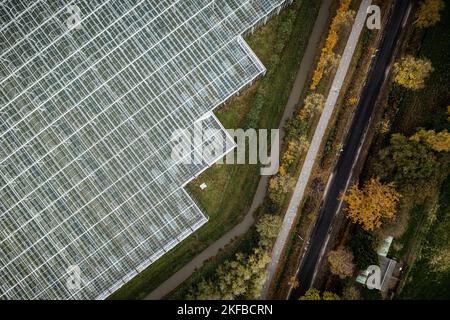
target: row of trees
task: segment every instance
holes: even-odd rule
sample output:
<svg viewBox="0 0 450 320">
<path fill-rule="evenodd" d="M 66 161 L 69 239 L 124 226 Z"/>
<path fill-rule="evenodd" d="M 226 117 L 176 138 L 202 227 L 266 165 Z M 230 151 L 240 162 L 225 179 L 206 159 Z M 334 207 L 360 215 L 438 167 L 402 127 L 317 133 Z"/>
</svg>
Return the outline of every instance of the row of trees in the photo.
<svg viewBox="0 0 450 320">
<path fill-rule="evenodd" d="M 233 259 L 227 260 L 218 267 L 210 278 L 201 280 L 198 284 L 189 291 L 187 298 L 193 300 L 204 300 L 221 299 L 225 300 L 244 299 L 258 299 L 260 295 L 266 276 L 266 267 L 270 259 L 270 249 L 274 240 L 277 236 L 281 225 L 281 217 L 274 215 L 266 214 L 261 217 L 256 225 L 259 240 L 257 246 L 248 254 L 240 252 L 235 255 Z"/>
<path fill-rule="evenodd" d="M 323 110 L 325 103 L 325 97 L 317 93 L 311 93 L 304 99 L 303 104 L 295 117 L 289 120 L 285 129 L 287 133 L 285 138 L 286 144 L 286 149 L 282 155 L 279 173 L 269 181 L 269 188 L 268 192 L 269 198 L 275 206 L 279 207 L 282 203 L 286 195 L 294 186 L 295 180 L 292 176 L 296 162 L 300 155 L 306 153 L 309 148 L 310 144 L 307 133 L 312 118 Z"/>
<path fill-rule="evenodd" d="M 211 279 L 201 281 L 196 287 L 192 289 L 189 295 L 190 299 L 217 299 L 258 298 L 265 272 L 265 266 L 268 261 L 268 251 L 277 235 L 281 224 L 281 218 L 276 215 L 267 214 L 262 216 L 256 227 L 259 238 L 259 244 L 251 255 L 236 254 L 235 259 L 226 262 L 218 268 Z M 286 149 L 283 154 L 278 174 L 269 181 L 268 197 L 271 204 L 277 208 L 282 204 L 287 193 L 294 187 L 295 181 L 290 172 L 299 154 L 306 152 L 309 147 L 309 141 L 307 137 L 307 133 L 311 119 L 323 110 L 325 103 L 325 97 L 321 94 L 311 92 L 305 99 L 296 117 L 290 120 L 286 127 Z M 338 29 L 350 26 L 355 13 L 348 10 L 351 0 L 341 0 L 340 6 L 334 19 L 313 80 L 317 85 L 324 73 L 330 72 L 337 64 L 340 58 L 332 52 L 338 40 Z M 263 104 L 263 95 L 258 92 L 255 100 L 256 108 L 252 108 L 252 111 L 247 120 L 247 126 L 256 127 L 257 115 Z M 291 26 L 289 25 L 285 27 L 287 31 Z M 260 92 L 264 92 L 263 85 Z M 281 46 L 277 51 L 282 50 Z"/>
<path fill-rule="evenodd" d="M 269 198 L 275 208 L 279 208 L 288 192 L 294 187 L 294 179 L 292 176 L 294 166 L 298 157 L 309 149 L 310 143 L 308 137 L 308 131 L 312 118 L 322 112 L 325 105 L 326 100 L 325 96 L 315 91 L 324 74 L 328 73 L 339 63 L 339 57 L 333 51 L 338 41 L 339 33 L 351 26 L 356 12 L 349 10 L 351 0 L 341 0 L 335 16 L 332 21 L 329 32 L 320 56 L 318 64 L 314 72 L 311 87 L 311 93 L 307 95 L 299 109 L 297 115 L 290 119 L 285 127 L 286 133 L 285 141 L 287 146 L 281 158 L 281 162 L 278 175 L 272 178 L 269 183 Z"/>
<path fill-rule="evenodd" d="M 218 267 L 212 279 L 206 280 L 202 280 L 195 289 L 188 294 L 187 298 L 193 300 L 214 300 L 219 299 L 223 300 L 246 299 L 256 299 L 260 296 L 261 289 L 265 279 L 265 268 L 270 259 L 268 251 L 261 248 L 255 248 L 249 256 L 238 252 L 233 260 L 226 261 Z"/>
<path fill-rule="evenodd" d="M 393 135 L 389 146 L 380 153 L 378 164 L 377 176 L 366 182 L 362 188 L 354 184 L 343 198 L 348 204 L 346 211 L 347 216 L 361 227 L 350 243 L 348 248 L 340 247 L 330 252 L 327 257 L 332 273 L 342 278 L 350 277 L 356 268 L 364 268 L 376 261 L 373 235 L 363 230 L 373 231 L 380 227 L 383 222 L 393 218 L 401 196 L 394 186 L 406 184 L 422 188 L 425 184 L 439 175 L 438 167 L 442 164 L 440 153 L 448 152 L 450 148 L 449 133 L 421 130 L 409 138 L 399 135 Z M 279 231 L 282 221 L 278 215 L 265 214 L 259 220 L 256 226 L 258 237 L 258 244 L 247 253 L 240 252 L 220 265 L 211 276 L 203 280 L 190 290 L 188 299 L 258 299 L 266 276 L 266 266 L 270 259 L 270 249 Z M 269 198 L 272 203 L 280 205 L 295 182 L 289 171 L 298 155 L 309 148 L 307 133 L 311 118 L 322 111 L 325 103 L 325 96 L 314 92 L 306 97 L 297 116 L 290 120 L 287 127 L 287 147 L 282 157 L 279 174 L 269 181 Z M 355 13 L 349 9 L 351 0 L 342 0 L 333 20 L 312 81 L 310 90 L 315 91 L 325 73 L 330 73 L 338 64 L 340 57 L 333 52 L 339 38 L 338 31 L 351 26 Z M 394 81 L 405 88 L 416 90 L 424 87 L 426 80 L 434 69 L 429 60 L 407 56 L 394 65 Z M 425 0 L 418 11 L 416 24 L 420 27 L 428 27 L 439 21 L 443 4 L 442 0 Z M 263 83 L 256 94 L 255 104 L 246 121 L 246 127 L 257 127 L 260 111 L 264 103 L 265 87 Z M 281 45 L 289 34 L 295 17 L 291 15 L 280 28 L 281 32 L 279 44 L 276 48 L 270 64 L 275 67 L 279 61 L 278 55 L 284 49 Z M 339 300 L 339 295 L 326 291 L 322 293 L 316 289 L 310 289 L 300 300 Z M 348 299 L 358 298 L 358 292 L 352 287 L 347 287 L 342 295 Z M 394 181 L 385 183 L 392 177 Z"/>
<path fill-rule="evenodd" d="M 325 291 L 322 293 L 318 290 L 314 288 L 309 289 L 299 300 L 360 300 L 360 293 L 355 287 L 351 285 L 347 285 L 343 290 L 341 297 L 335 293 L 329 291 Z"/>
<path fill-rule="evenodd" d="M 298 113 L 293 118 L 289 120 L 285 128 L 286 132 L 285 142 L 287 147 L 281 158 L 279 173 L 269 181 L 268 196 L 272 204 L 279 208 L 282 204 L 287 193 L 294 187 L 295 181 L 291 174 L 298 158 L 309 149 L 310 143 L 307 135 L 310 124 L 314 117 L 322 112 L 325 105 L 326 100 L 325 96 L 315 91 L 324 74 L 329 74 L 339 64 L 340 57 L 333 52 L 339 38 L 338 31 L 350 27 L 355 15 L 354 11 L 349 10 L 351 0 L 341 0 L 340 5 L 332 21 L 328 35 L 317 66 L 314 72 L 312 82 L 310 88 L 312 92 L 307 95 L 299 109 Z M 320 299 L 329 300 L 335 300 L 340 298 L 331 292 L 325 292 L 322 294 L 318 291 L 314 289 L 309 291 L 303 299 L 308 300 L 316 300 Z"/>
<path fill-rule="evenodd" d="M 340 297 L 336 294 L 329 291 L 326 291 L 322 293 L 318 290 L 314 288 L 310 288 L 299 300 L 340 300 Z"/>
<path fill-rule="evenodd" d="M 310 89 L 314 91 L 319 84 L 324 74 L 328 73 L 335 67 L 336 67 L 340 57 L 335 54 L 334 50 L 339 38 L 339 31 L 344 29 L 350 25 L 354 18 L 355 12 L 349 9 L 351 1 L 349 0 L 341 0 L 340 5 L 332 22 L 323 48 L 319 60 L 318 64 L 313 74 Z"/>
</svg>

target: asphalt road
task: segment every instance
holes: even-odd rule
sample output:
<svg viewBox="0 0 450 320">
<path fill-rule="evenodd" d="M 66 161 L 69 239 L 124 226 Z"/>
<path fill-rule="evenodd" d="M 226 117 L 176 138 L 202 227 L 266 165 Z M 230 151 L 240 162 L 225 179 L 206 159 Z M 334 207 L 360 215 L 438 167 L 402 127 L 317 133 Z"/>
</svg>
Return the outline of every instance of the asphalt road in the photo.
<svg viewBox="0 0 450 320">
<path fill-rule="evenodd" d="M 297 276 L 299 287 L 292 290 L 289 299 L 297 299 L 309 289 L 313 281 L 317 267 L 320 262 L 324 247 L 327 242 L 329 232 L 331 231 L 333 218 L 341 205 L 339 198 L 340 193 L 348 187 L 354 165 L 356 162 L 364 140 L 366 129 L 369 125 L 370 119 L 374 111 L 375 103 L 391 63 L 392 58 L 404 24 L 404 20 L 408 14 L 411 0 L 397 0 L 384 31 L 384 36 L 376 56 L 375 56 L 364 88 L 348 135 L 345 140 L 344 149 L 340 156 L 332 179 L 330 183 L 320 211 L 319 216 L 310 239 L 310 245 L 301 263 Z"/>
</svg>

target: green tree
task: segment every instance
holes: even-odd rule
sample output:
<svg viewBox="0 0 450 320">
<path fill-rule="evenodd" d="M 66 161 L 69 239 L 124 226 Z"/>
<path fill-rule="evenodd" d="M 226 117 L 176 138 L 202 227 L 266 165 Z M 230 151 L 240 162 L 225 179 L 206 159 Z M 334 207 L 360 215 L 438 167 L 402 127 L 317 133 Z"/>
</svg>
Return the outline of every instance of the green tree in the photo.
<svg viewBox="0 0 450 320">
<path fill-rule="evenodd" d="M 340 30 L 341 33 L 343 28 L 349 29 L 352 25 L 353 24 L 356 13 L 354 10 L 348 10 L 346 11 L 341 11 L 336 15 L 335 20 L 336 23 Z"/>
<path fill-rule="evenodd" d="M 186 298 L 189 300 L 216 300 L 221 299 L 221 296 L 217 287 L 212 281 L 203 279 L 199 282 L 195 291 L 191 290 L 188 294 Z"/>
<path fill-rule="evenodd" d="M 268 214 L 264 214 L 261 218 L 256 225 L 256 229 L 260 238 L 259 242 L 261 246 L 266 247 L 270 246 L 273 242 L 273 241 L 278 235 L 281 226 L 282 220 L 280 216 L 276 215 Z"/>
<path fill-rule="evenodd" d="M 299 300 L 319 300 L 323 299 L 321 297 L 320 291 L 314 288 L 310 288 L 305 294 L 306 295 L 301 296 Z"/>
<path fill-rule="evenodd" d="M 375 173 L 380 176 L 383 180 L 389 180 L 394 179 L 395 185 L 400 187 L 401 192 L 408 195 L 415 194 L 416 197 L 422 198 L 426 196 L 427 186 L 433 185 L 438 180 L 441 173 L 441 163 L 436 155 L 427 145 L 411 140 L 400 134 L 392 134 L 390 142 L 390 146 L 380 151 L 378 158 L 374 166 Z"/>
<path fill-rule="evenodd" d="M 247 284 L 252 276 L 251 270 L 245 264 L 245 257 L 242 253 L 238 253 L 235 260 L 227 261 L 217 269 L 217 281 L 220 292 L 223 300 L 232 300 L 236 298 L 245 294 L 247 290 Z"/>
<path fill-rule="evenodd" d="M 286 194 L 294 187 L 295 183 L 295 179 L 290 176 L 286 174 L 287 175 L 278 175 L 270 179 L 269 184 L 269 197 L 275 204 L 280 205 L 282 202 Z"/>
<path fill-rule="evenodd" d="M 327 291 L 325 291 L 322 296 L 320 292 L 320 291 L 314 288 L 310 288 L 304 295 L 299 298 L 299 300 L 340 300 L 340 298 L 337 294 Z"/>
<path fill-rule="evenodd" d="M 252 273 L 252 276 L 249 281 L 248 286 L 247 292 L 244 298 L 252 300 L 260 298 L 260 296 L 266 277 L 266 269 L 267 265 L 270 261 L 270 254 L 266 249 L 262 248 L 258 248 L 254 250 L 253 255 L 250 255 L 247 261 L 249 267 Z"/>
<path fill-rule="evenodd" d="M 308 130 L 308 121 L 305 120 L 306 116 L 307 116 L 306 111 L 300 110 L 299 115 L 288 120 L 285 126 L 286 136 L 286 141 L 290 141 L 298 139 L 299 136 L 306 135 Z"/>
<path fill-rule="evenodd" d="M 403 58 L 402 57 L 401 61 L 394 64 L 394 82 L 408 89 L 415 90 L 422 89 L 425 85 L 425 81 L 433 70 L 432 64 L 430 60 L 424 59 L 419 59 L 412 56 L 407 56 Z"/>
<path fill-rule="evenodd" d="M 426 144 L 433 150 L 439 152 L 450 152 L 450 133 L 446 130 L 437 133 L 433 130 L 427 130 L 421 129 L 409 139 L 416 142 L 422 142 Z"/>
<path fill-rule="evenodd" d="M 325 300 L 340 300 L 340 297 L 336 294 L 332 292 L 328 291 L 325 291 L 323 294 L 323 295 L 322 299 Z"/>
<path fill-rule="evenodd" d="M 368 266 L 378 264 L 378 256 L 376 252 L 376 240 L 374 236 L 370 233 L 358 227 L 355 233 L 352 237 L 349 243 L 349 247 L 353 254 L 355 264 L 359 270 L 365 270 Z"/>
<path fill-rule="evenodd" d="M 446 272 L 450 270 L 450 248 L 444 247 L 440 247 L 438 248 L 432 248 L 434 249 L 429 251 L 431 251 L 431 256 L 428 262 L 428 263 L 432 270 L 436 271 L 437 272 Z"/>
<path fill-rule="evenodd" d="M 445 5 L 444 0 L 425 0 L 420 3 L 419 11 L 417 11 L 415 24 L 420 28 L 424 28 L 429 27 L 434 25 L 440 21 L 440 11 L 444 9 Z"/>
<path fill-rule="evenodd" d="M 187 297 L 188 299 L 199 300 L 221 299 L 225 300 L 244 299 L 258 299 L 265 279 L 266 271 L 266 266 L 270 259 L 268 251 L 262 248 L 255 248 L 251 254 L 247 255 L 240 253 L 236 254 L 234 259 L 228 260 L 218 267 L 211 278 L 200 281 L 198 285 L 191 289 Z"/>
</svg>

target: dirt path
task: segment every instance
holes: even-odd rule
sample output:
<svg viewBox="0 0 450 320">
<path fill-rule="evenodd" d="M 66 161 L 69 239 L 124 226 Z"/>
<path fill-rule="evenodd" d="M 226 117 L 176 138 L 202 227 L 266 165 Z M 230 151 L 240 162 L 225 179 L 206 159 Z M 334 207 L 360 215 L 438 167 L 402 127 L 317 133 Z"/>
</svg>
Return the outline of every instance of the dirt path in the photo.
<svg viewBox="0 0 450 320">
<path fill-rule="evenodd" d="M 262 176 L 259 183 L 251 206 L 247 214 L 241 222 L 215 242 L 203 251 L 181 269 L 174 274 L 151 293 L 144 298 L 147 300 L 157 300 L 161 299 L 172 291 L 193 274 L 198 269 L 202 266 L 204 262 L 214 256 L 234 239 L 246 233 L 254 223 L 254 219 L 253 215 L 256 209 L 262 204 L 266 194 L 267 187 L 269 176 Z M 289 98 L 282 118 L 280 122 L 280 139 L 284 138 L 284 126 L 286 122 L 292 115 L 299 100 L 311 67 L 314 61 L 315 55 L 321 36 L 325 29 L 327 24 L 329 14 L 329 10 L 332 0 L 323 0 L 305 52 L 303 57 Z"/>
</svg>

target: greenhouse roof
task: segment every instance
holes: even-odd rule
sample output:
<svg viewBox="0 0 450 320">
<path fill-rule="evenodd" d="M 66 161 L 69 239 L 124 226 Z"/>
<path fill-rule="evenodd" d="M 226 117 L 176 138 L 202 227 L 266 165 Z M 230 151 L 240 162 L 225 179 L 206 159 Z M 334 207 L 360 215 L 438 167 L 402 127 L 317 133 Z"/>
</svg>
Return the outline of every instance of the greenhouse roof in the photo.
<svg viewBox="0 0 450 320">
<path fill-rule="evenodd" d="M 205 223 L 207 218 L 182 187 L 212 163 L 201 152 L 203 145 L 215 137 L 207 137 L 193 150 L 203 161 L 192 165 L 171 157 L 172 144 L 171 135 L 176 129 L 189 129 L 201 117 L 204 127 L 216 129 L 222 140 L 231 139 L 211 111 L 266 71 L 241 36 L 267 19 L 289 1 L 273 0 L 175 0 L 65 1 L 43 1 L 9 0 L 0 3 L 0 297 L 6 299 L 82 299 L 105 298 Z M 79 267 L 81 284 L 76 286 L 69 285 L 68 268 Z M 221 155 L 229 151 L 225 146 Z"/>
</svg>

